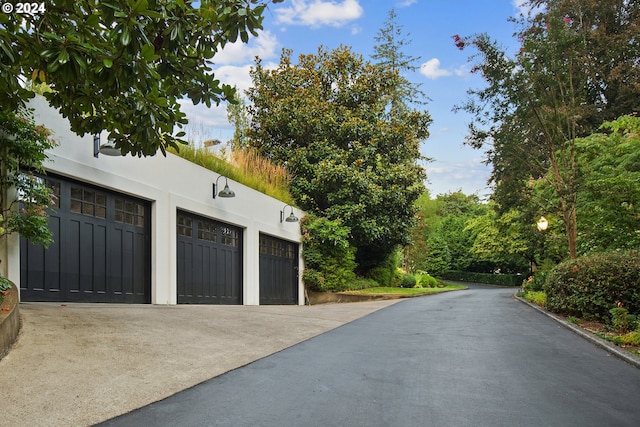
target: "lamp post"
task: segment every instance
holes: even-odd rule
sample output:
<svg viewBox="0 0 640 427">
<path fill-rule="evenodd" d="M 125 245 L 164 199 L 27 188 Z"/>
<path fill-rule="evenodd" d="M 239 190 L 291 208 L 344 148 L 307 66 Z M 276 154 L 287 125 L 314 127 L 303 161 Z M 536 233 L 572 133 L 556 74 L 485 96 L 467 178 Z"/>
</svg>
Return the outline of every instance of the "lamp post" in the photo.
<svg viewBox="0 0 640 427">
<path fill-rule="evenodd" d="M 549 223 L 547 219 L 543 216 L 542 216 L 537 220 L 536 224 L 537 228 L 542 234 L 542 245 L 541 250 L 540 259 L 541 263 L 544 259 L 545 243 L 546 238 L 545 231 L 547 230 Z"/>
</svg>

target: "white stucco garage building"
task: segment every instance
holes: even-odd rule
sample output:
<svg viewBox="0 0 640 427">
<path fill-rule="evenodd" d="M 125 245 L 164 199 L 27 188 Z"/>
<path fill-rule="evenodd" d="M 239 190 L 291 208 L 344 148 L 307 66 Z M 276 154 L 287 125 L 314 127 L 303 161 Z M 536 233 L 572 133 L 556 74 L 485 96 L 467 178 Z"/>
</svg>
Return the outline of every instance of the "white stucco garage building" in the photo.
<svg viewBox="0 0 640 427">
<path fill-rule="evenodd" d="M 233 181 L 228 184 L 235 194 L 233 198 L 213 197 L 213 186 L 220 175 L 171 154 L 143 158 L 101 155 L 94 157 L 93 136 L 80 137 L 70 131 L 68 122 L 40 96 L 29 104 L 34 109 L 35 121 L 50 129 L 58 146 L 46 154 L 50 160 L 46 163 L 47 181 L 57 194 L 57 202 L 49 218 L 55 241 L 47 250 L 32 245 L 15 235 L 9 235 L 5 242 L 6 276 L 19 287 L 22 301 L 65 301 L 169 304 L 186 303 L 239 304 L 304 304 L 304 294 L 301 279 L 302 266 L 299 223 L 280 221 L 284 203 Z M 294 209 L 295 216 L 301 217 L 304 213 Z M 224 187 L 225 177 L 217 183 Z"/>
</svg>

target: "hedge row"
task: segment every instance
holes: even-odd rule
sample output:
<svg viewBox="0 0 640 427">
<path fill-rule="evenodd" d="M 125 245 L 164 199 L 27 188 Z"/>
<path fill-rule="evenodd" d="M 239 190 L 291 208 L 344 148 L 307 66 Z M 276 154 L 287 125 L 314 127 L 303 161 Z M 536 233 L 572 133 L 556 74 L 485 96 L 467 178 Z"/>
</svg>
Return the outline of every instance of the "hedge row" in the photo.
<svg viewBox="0 0 640 427">
<path fill-rule="evenodd" d="M 610 310 L 617 307 L 625 308 L 629 313 L 640 314 L 640 252 L 636 251 L 628 252 L 613 252 L 596 254 L 561 263 L 548 273 L 544 286 L 547 297 L 547 309 L 558 313 L 586 318 L 606 319 L 610 318 Z"/>
<path fill-rule="evenodd" d="M 522 275 L 512 274 L 495 274 L 459 271 L 449 271 L 442 275 L 441 274 L 441 279 L 446 280 L 451 280 L 475 283 L 479 283 L 503 286 L 521 286 L 524 277 Z"/>
</svg>

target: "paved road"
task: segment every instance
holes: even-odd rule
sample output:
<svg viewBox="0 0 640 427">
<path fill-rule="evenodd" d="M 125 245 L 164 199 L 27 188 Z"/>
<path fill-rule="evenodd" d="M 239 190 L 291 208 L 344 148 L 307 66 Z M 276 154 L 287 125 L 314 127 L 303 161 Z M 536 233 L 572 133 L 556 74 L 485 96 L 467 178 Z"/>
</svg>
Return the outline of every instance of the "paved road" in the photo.
<svg viewBox="0 0 640 427">
<path fill-rule="evenodd" d="M 637 426 L 640 421 L 640 370 L 617 359 L 538 312 L 512 298 L 514 290 L 476 287 L 469 290 L 406 300 L 307 341 L 211 380 L 159 402 L 106 422 L 108 426 L 489 426 Z"/>
</svg>

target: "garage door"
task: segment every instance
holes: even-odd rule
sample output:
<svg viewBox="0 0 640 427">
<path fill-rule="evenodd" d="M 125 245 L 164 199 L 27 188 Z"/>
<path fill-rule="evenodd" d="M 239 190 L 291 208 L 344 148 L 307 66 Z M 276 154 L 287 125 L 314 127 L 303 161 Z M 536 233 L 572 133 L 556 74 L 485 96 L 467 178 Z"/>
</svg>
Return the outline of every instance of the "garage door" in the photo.
<svg viewBox="0 0 640 427">
<path fill-rule="evenodd" d="M 177 282 L 178 292 L 177 299 L 178 303 L 213 304 L 242 304 L 242 229 L 234 226 L 196 215 L 190 213 L 179 211 L 177 217 Z"/>
<path fill-rule="evenodd" d="M 149 303 L 151 286 L 150 275 L 150 204 L 145 201 L 85 184 L 50 176 L 45 179 L 53 191 L 56 199 L 49 220 L 49 227 L 53 234 L 53 243 L 46 249 L 29 243 L 21 237 L 21 300 L 28 301 L 107 302 L 112 303 Z"/>
<path fill-rule="evenodd" d="M 298 304 L 298 244 L 266 235 L 260 234 L 259 278 L 260 284 L 260 296 L 259 300 L 261 305 L 273 304 Z"/>
</svg>

